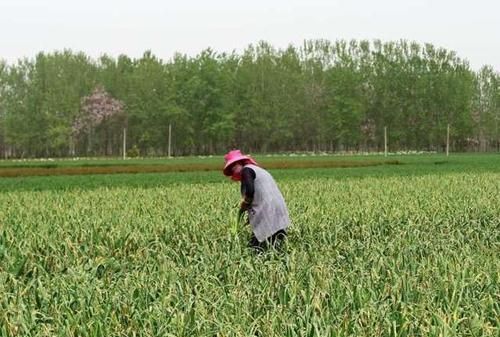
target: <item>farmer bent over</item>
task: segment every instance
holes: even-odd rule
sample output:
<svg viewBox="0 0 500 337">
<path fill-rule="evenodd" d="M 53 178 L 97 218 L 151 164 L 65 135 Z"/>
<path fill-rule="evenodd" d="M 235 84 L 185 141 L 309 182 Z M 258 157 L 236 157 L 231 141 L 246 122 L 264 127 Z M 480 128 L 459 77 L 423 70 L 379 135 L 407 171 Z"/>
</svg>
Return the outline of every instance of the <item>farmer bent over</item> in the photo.
<svg viewBox="0 0 500 337">
<path fill-rule="evenodd" d="M 248 212 L 248 218 L 252 229 L 253 235 L 249 243 L 251 247 L 259 249 L 265 249 L 270 245 L 274 245 L 286 238 L 286 231 L 290 223 L 288 211 L 283 197 L 276 183 L 271 175 L 257 164 L 254 159 L 241 153 L 240 150 L 232 150 L 224 156 L 225 164 L 223 171 L 224 175 L 230 176 L 232 180 L 241 182 L 241 191 L 242 199 L 240 207 L 240 213 Z"/>
</svg>

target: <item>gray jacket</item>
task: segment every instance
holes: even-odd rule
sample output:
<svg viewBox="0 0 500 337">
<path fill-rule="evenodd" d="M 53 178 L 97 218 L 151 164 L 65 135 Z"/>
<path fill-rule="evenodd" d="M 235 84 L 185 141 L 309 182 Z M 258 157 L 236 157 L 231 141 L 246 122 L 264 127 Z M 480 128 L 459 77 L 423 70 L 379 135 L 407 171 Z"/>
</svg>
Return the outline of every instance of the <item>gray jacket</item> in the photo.
<svg viewBox="0 0 500 337">
<path fill-rule="evenodd" d="M 254 165 L 250 164 L 245 166 L 254 170 L 256 177 L 254 181 L 254 197 L 250 208 L 248 211 L 250 225 L 255 236 L 260 243 L 264 241 L 278 231 L 287 229 L 290 224 L 289 214 L 283 197 L 276 183 L 271 175 L 266 170 Z"/>
</svg>

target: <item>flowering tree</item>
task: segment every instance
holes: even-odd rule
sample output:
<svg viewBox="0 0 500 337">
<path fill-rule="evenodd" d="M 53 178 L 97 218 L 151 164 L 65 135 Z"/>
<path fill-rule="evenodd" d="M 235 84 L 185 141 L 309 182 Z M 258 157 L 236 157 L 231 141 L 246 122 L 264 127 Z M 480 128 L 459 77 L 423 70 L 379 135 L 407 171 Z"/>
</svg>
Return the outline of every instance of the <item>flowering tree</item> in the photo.
<svg viewBox="0 0 500 337">
<path fill-rule="evenodd" d="M 91 95 L 83 97 L 81 101 L 81 113 L 75 120 L 72 126 L 73 135 L 77 136 L 87 132 L 88 145 L 87 150 L 89 153 L 92 149 L 92 135 L 95 129 L 99 128 L 103 129 L 105 135 L 107 147 L 106 151 L 110 153 L 111 141 L 111 128 L 113 124 L 119 124 L 120 126 L 124 126 L 126 122 L 126 117 L 124 114 L 124 106 L 123 102 L 114 98 L 101 86 L 97 86 L 91 94 Z"/>
</svg>

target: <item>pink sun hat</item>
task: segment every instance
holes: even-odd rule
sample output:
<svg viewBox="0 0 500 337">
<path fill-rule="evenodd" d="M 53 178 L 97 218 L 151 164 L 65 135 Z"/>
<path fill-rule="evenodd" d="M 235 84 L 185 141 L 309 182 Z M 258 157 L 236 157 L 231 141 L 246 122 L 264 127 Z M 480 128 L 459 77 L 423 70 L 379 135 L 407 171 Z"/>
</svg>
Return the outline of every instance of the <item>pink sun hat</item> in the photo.
<svg viewBox="0 0 500 337">
<path fill-rule="evenodd" d="M 236 150 L 229 151 L 224 157 L 225 163 L 223 170 L 224 175 L 229 176 L 233 175 L 232 174 L 231 169 L 231 165 L 237 162 L 242 160 L 246 160 L 250 162 L 250 163 L 254 165 L 258 165 L 255 161 L 254 159 L 253 159 L 249 156 L 242 154 L 240 150 L 236 149 Z"/>
</svg>

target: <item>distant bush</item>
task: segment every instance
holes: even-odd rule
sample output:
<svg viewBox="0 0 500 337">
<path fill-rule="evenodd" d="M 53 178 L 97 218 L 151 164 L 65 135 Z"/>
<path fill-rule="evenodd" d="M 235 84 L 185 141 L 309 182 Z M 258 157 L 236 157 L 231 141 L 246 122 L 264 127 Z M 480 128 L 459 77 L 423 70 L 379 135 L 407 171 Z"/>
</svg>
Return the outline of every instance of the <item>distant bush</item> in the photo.
<svg viewBox="0 0 500 337">
<path fill-rule="evenodd" d="M 140 154 L 140 152 L 137 146 L 135 144 L 132 148 L 127 151 L 127 157 L 134 158 L 138 157 Z"/>
</svg>

